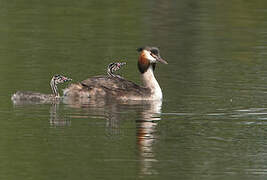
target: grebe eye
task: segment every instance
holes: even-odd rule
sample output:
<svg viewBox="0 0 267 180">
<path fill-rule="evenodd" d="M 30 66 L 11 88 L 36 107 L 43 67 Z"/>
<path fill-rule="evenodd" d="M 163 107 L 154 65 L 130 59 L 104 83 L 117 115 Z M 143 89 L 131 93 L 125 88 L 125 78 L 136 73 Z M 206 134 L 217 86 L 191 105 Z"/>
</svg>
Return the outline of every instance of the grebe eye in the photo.
<svg viewBox="0 0 267 180">
<path fill-rule="evenodd" d="M 150 55 L 155 58 L 157 55 L 155 55 L 155 54 L 151 52 Z"/>
<path fill-rule="evenodd" d="M 155 55 L 158 55 L 159 53 L 158 49 L 154 48 L 152 50 L 151 48 L 151 52 Z"/>
</svg>

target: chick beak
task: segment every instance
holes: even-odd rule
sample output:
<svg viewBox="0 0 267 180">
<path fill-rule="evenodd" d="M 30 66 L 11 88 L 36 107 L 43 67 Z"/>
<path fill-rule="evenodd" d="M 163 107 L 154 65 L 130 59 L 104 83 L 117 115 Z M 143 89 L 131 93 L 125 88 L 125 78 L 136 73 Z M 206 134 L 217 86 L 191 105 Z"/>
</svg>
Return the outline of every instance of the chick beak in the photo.
<svg viewBox="0 0 267 180">
<path fill-rule="evenodd" d="M 65 77 L 64 80 L 64 82 L 72 81 L 72 79 L 70 78 Z"/>
</svg>

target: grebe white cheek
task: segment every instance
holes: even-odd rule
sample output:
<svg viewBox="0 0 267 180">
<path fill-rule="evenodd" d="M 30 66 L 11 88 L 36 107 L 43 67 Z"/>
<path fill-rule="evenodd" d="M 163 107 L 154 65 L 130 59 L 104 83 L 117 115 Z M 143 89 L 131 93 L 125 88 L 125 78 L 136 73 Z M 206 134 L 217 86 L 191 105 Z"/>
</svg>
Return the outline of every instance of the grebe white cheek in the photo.
<svg viewBox="0 0 267 180">
<path fill-rule="evenodd" d="M 150 61 L 150 63 L 156 63 L 156 58 L 151 55 L 152 53 L 150 51 L 144 50 L 143 51 L 145 58 L 148 58 L 146 59 Z"/>
</svg>

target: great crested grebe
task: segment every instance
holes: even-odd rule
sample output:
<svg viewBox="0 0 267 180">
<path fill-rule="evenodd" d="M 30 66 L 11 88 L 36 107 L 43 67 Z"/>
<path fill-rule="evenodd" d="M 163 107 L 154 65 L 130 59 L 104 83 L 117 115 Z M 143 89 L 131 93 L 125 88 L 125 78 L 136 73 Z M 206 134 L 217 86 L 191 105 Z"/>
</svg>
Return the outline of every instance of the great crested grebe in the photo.
<svg viewBox="0 0 267 180">
<path fill-rule="evenodd" d="M 104 98 L 112 98 L 120 100 L 162 100 L 162 92 L 160 86 L 155 78 L 154 73 L 155 68 L 157 61 L 166 64 L 168 63 L 160 57 L 159 49 L 155 47 L 145 47 L 143 48 L 138 48 L 137 51 L 140 52 L 138 63 L 138 68 L 141 74 L 141 78 L 143 82 L 143 86 L 140 86 L 132 82 L 122 78 L 101 76 L 97 76 L 89 78 L 85 80 L 80 83 L 75 84 L 71 84 L 68 88 L 64 89 L 64 96 L 75 98 L 89 98 L 93 99 Z"/>
<path fill-rule="evenodd" d="M 53 101 L 51 100 L 58 99 L 60 96 L 58 91 L 57 84 L 58 84 L 66 82 L 73 80 L 69 78 L 61 75 L 54 75 L 51 80 L 50 83 L 50 84 L 53 94 L 45 94 L 34 92 L 29 91 L 23 92 L 24 91 L 19 91 L 12 95 L 11 99 L 13 100 L 11 101 L 27 101 L 42 102 Z"/>
<path fill-rule="evenodd" d="M 122 78 L 120 75 L 114 74 L 114 72 L 120 70 L 118 69 L 122 69 L 120 68 L 126 64 L 125 62 L 120 63 L 122 62 L 112 62 L 114 63 L 110 63 L 107 68 L 107 73 L 109 77 L 115 77 Z"/>
</svg>

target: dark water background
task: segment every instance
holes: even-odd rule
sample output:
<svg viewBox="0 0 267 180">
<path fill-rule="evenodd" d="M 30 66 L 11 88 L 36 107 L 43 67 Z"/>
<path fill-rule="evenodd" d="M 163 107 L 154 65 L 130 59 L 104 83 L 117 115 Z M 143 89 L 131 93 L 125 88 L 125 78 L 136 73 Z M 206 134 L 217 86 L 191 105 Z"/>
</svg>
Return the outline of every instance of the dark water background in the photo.
<svg viewBox="0 0 267 180">
<path fill-rule="evenodd" d="M 164 1 L 127 1 L 117 0 L 99 1 L 45 0 L 0 0 L 0 168 L 0 179 L 163 179 L 233 179 L 237 180 L 266 179 L 267 169 L 267 36 L 267 1 L 237 0 L 232 1 L 196 0 Z M 14 105 L 10 99 L 11 94 L 18 90 L 28 90 L 50 93 L 49 83 L 51 76 L 60 73 L 79 81 L 91 76 L 105 73 L 106 65 L 113 61 L 126 61 L 127 65 L 122 71 L 122 76 L 139 83 L 139 75 L 136 67 L 137 55 L 136 48 L 145 45 L 160 46 L 162 56 L 168 61 L 170 65 L 158 65 L 155 74 L 163 90 L 164 98 L 162 104 L 157 102 L 149 103 L 123 104 L 112 103 L 99 105 L 91 104 L 40 104 Z"/>
</svg>

